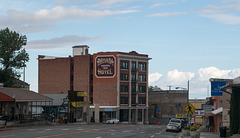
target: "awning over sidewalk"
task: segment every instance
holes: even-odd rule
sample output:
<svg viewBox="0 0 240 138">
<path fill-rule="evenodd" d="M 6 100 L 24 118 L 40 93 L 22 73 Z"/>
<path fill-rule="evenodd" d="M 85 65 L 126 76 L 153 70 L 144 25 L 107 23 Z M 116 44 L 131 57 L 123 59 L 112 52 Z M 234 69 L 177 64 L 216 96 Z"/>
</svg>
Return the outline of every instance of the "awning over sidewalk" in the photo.
<svg viewBox="0 0 240 138">
<path fill-rule="evenodd" d="M 24 102 L 51 102 L 54 101 L 50 98 L 46 96 L 44 96 L 35 92 L 28 90 L 17 88 L 10 88 L 0 87 L 0 95 L 5 96 L 0 98 L 0 102 L 3 101 L 7 101 Z"/>
<path fill-rule="evenodd" d="M 216 115 L 217 114 L 221 113 L 223 111 L 223 107 L 221 107 L 213 111 L 211 112 Z"/>
</svg>

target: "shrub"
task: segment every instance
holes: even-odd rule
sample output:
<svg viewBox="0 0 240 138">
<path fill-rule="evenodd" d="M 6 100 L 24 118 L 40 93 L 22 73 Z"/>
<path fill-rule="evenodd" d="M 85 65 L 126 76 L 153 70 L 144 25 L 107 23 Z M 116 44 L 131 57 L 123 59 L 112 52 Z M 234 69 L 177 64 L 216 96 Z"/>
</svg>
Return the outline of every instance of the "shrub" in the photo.
<svg viewBox="0 0 240 138">
<path fill-rule="evenodd" d="M 182 129 L 186 130 L 190 130 L 190 127 L 185 127 Z"/>
<path fill-rule="evenodd" d="M 195 124 L 190 127 L 190 131 L 195 131 L 200 128 L 200 125 L 197 125 Z"/>
</svg>

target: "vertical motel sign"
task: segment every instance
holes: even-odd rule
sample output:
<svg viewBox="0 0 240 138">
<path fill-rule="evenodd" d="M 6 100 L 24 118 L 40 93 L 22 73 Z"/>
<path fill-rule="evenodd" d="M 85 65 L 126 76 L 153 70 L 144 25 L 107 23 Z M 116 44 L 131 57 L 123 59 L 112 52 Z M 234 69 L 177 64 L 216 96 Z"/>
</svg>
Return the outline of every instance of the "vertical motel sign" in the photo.
<svg viewBox="0 0 240 138">
<path fill-rule="evenodd" d="M 221 87 L 222 87 L 226 85 L 226 81 L 212 81 L 211 84 L 211 96 L 222 96 L 223 94 L 222 89 L 221 91 Z"/>
</svg>

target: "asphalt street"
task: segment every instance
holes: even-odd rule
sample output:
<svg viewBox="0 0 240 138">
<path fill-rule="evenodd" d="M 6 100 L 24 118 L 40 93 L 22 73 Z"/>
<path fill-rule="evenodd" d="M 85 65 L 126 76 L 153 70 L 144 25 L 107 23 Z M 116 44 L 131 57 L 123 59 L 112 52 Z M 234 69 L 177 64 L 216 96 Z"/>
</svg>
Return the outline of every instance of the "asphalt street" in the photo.
<svg viewBox="0 0 240 138">
<path fill-rule="evenodd" d="M 162 125 L 135 125 L 113 124 L 115 125 L 109 124 L 98 124 L 88 125 L 70 124 L 66 124 L 68 125 L 48 126 L 36 126 L 22 127 L 12 128 L 8 131 L 4 131 L 0 132 L 0 138 L 74 138 L 78 137 L 87 138 L 176 138 L 178 134 L 179 133 L 171 132 L 166 132 L 165 130 L 166 126 Z"/>
</svg>

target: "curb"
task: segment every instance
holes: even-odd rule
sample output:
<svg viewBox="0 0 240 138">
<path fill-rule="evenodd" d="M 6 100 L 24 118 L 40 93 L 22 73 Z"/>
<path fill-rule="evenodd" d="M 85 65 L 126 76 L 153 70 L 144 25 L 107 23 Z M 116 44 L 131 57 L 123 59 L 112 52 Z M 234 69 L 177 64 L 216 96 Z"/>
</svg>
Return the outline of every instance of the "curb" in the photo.
<svg viewBox="0 0 240 138">
<path fill-rule="evenodd" d="M 14 129 L 0 129 L 0 132 L 5 131 L 9 131 Z"/>
</svg>

